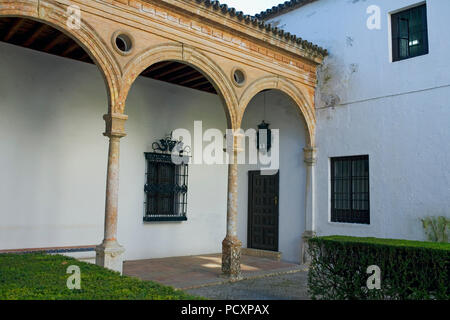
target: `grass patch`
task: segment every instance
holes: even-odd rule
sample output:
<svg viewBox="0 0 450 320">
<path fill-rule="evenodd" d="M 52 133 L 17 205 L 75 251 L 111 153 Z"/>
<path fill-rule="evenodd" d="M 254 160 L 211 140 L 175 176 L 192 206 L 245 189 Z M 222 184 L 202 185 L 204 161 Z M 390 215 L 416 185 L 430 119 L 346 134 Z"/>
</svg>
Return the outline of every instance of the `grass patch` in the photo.
<svg viewBox="0 0 450 320">
<path fill-rule="evenodd" d="M 182 300 L 201 299 L 173 288 L 148 281 L 142 281 L 138 279 L 120 275 L 119 273 L 91 264 L 61 255 L 51 255 L 38 253 L 30 254 L 0 254 L 0 300 Z M 67 268 L 72 265 L 80 266 L 81 274 L 81 289 L 71 290 L 67 288 L 67 280 L 71 274 L 66 274 Z"/>
</svg>

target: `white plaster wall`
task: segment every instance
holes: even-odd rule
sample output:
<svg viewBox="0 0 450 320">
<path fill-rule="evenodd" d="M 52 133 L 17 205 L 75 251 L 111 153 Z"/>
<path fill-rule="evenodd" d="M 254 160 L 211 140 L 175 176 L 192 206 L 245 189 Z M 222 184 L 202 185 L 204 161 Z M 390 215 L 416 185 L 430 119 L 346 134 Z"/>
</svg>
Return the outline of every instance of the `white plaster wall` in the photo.
<svg viewBox="0 0 450 320">
<path fill-rule="evenodd" d="M 0 42 L 0 230 L 0 249 L 52 247 L 50 246 L 90 245 L 100 243 L 102 239 L 104 215 L 105 183 L 107 155 L 107 139 L 101 135 L 104 128 L 102 115 L 108 111 L 105 85 L 101 76 L 94 66 L 67 60 Z"/>
<path fill-rule="evenodd" d="M 450 160 L 450 66 L 448 62 L 449 42 L 442 32 L 450 28 L 450 21 L 446 18 L 450 8 L 450 1 L 427 0 L 428 18 L 429 54 L 398 62 L 392 63 L 390 57 L 389 13 L 421 2 L 409 0 L 381 0 L 376 2 L 360 1 L 319 0 L 272 20 L 284 28 L 328 49 L 331 53 L 326 62 L 328 81 L 322 82 L 316 100 L 318 122 L 317 133 L 318 161 L 316 171 L 316 205 L 319 234 L 341 234 L 411 239 L 425 239 L 419 218 L 429 215 L 439 215 L 450 216 L 450 171 L 448 167 Z M 331 156 L 370 155 L 370 176 L 371 226 L 330 223 L 329 162 Z M 366 26 L 366 7 L 376 3 L 381 9 L 381 30 L 369 30 Z M 339 96 L 339 101 L 334 108 L 326 108 L 326 97 L 332 94 Z"/>
<path fill-rule="evenodd" d="M 104 208 L 108 138 L 103 137 L 104 125 L 102 115 L 107 112 L 107 99 L 103 79 L 95 66 L 0 43 L 0 199 L 0 249 L 8 249 L 99 244 L 103 237 Z M 121 140 L 121 159 L 118 240 L 126 249 L 125 260 L 219 252 L 226 228 L 227 167 L 191 165 L 190 169 L 187 222 L 143 224 L 144 207 L 145 160 L 143 152 L 151 150 L 151 143 L 176 128 L 192 129 L 194 120 L 203 120 L 204 128 L 226 129 L 226 117 L 218 96 L 159 82 L 140 77 L 133 87 L 128 100 L 126 114 L 130 115 L 126 125 L 128 136 Z"/>
<path fill-rule="evenodd" d="M 442 34 L 442 30 L 450 29 L 450 22 L 447 18 L 447 14 L 450 10 L 450 1 L 434 0 L 427 0 L 428 33 L 429 39 L 429 54 L 397 62 L 391 63 L 390 50 L 391 39 L 390 34 L 389 14 L 412 5 L 425 2 L 418 0 L 381 0 L 377 1 L 349 0 L 318 0 L 298 9 L 273 19 L 272 23 L 276 23 L 281 27 L 329 50 L 330 54 L 327 63 L 331 70 L 331 82 L 333 91 L 338 91 L 342 103 L 347 103 L 405 93 L 418 90 L 430 89 L 442 86 L 448 86 L 450 82 L 450 65 L 448 61 L 448 53 L 450 49 L 450 42 Z M 381 30 L 369 30 L 366 25 L 369 16 L 366 12 L 367 8 L 374 4 L 379 5 L 381 12 Z"/>
<path fill-rule="evenodd" d="M 316 179 L 318 230 L 320 234 L 344 234 L 390 238 L 417 239 L 424 239 L 420 218 L 430 215 L 439 215 L 450 216 L 450 172 L 448 168 L 450 161 L 450 134 L 449 129 L 450 115 L 448 102 L 450 98 L 450 87 L 403 96 L 387 98 L 381 103 L 377 101 L 368 101 L 355 106 L 341 106 L 335 110 L 327 109 L 319 111 L 320 122 L 318 128 L 319 138 L 318 142 L 319 150 Z M 371 222 L 370 226 L 329 223 L 329 157 L 368 154 L 370 159 L 370 192 Z"/>
<path fill-rule="evenodd" d="M 305 228 L 305 199 L 306 169 L 303 154 L 303 149 L 306 144 L 306 131 L 304 122 L 294 102 L 288 96 L 278 91 L 272 90 L 266 92 L 266 114 L 265 121 L 270 123 L 270 129 L 279 129 L 280 151 L 279 210 L 279 250 L 282 254 L 282 260 L 299 263 L 300 259 L 300 250 L 301 236 Z M 247 247 L 248 205 L 248 171 L 259 170 L 261 166 L 255 165 L 240 165 L 238 184 L 239 189 L 238 212 L 238 237 L 243 243 L 243 247 Z M 245 112 L 242 124 L 244 130 L 251 128 L 257 129 L 257 125 L 264 119 L 264 94 L 260 92 L 250 103 Z"/>
</svg>

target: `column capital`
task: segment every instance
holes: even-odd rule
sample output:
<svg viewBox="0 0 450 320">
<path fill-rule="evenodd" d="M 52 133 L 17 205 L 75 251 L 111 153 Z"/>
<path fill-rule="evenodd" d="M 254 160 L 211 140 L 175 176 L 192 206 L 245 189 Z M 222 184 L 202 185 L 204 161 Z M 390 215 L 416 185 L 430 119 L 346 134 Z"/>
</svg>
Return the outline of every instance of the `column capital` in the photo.
<svg viewBox="0 0 450 320">
<path fill-rule="evenodd" d="M 105 121 L 106 125 L 106 129 L 104 135 L 111 138 L 114 137 L 121 138 L 125 136 L 126 136 L 125 129 L 125 123 L 128 118 L 128 116 L 123 114 L 115 113 L 111 113 L 113 114 L 106 114 L 102 117 Z"/>
<path fill-rule="evenodd" d="M 313 166 L 316 164 L 317 158 L 317 148 L 312 147 L 308 147 L 303 149 L 304 153 L 304 162 L 309 166 Z"/>
<path fill-rule="evenodd" d="M 244 151 L 243 143 L 245 138 L 245 134 L 240 130 L 232 130 L 232 137 L 229 137 L 229 132 L 227 129 L 227 134 L 225 135 L 226 141 L 226 148 L 224 148 L 225 153 L 226 152 L 230 152 L 239 153 Z"/>
</svg>

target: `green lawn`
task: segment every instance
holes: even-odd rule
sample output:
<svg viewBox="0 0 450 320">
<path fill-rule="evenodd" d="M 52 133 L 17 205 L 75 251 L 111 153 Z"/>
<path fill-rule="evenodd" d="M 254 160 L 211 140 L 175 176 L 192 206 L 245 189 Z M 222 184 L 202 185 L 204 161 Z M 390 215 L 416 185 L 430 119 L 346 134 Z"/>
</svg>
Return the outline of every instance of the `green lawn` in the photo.
<svg viewBox="0 0 450 320">
<path fill-rule="evenodd" d="M 117 273 L 89 263 L 81 262 L 75 259 L 60 255 L 35 254 L 0 254 L 0 300 L 32 299 L 43 300 L 67 299 L 108 300 L 112 299 L 129 300 L 173 300 L 200 299 L 178 290 L 152 282 L 139 280 L 131 277 L 121 276 Z M 67 280 L 72 274 L 67 274 L 67 268 L 72 265 L 80 266 L 81 278 L 81 289 L 70 290 L 67 286 Z"/>
</svg>

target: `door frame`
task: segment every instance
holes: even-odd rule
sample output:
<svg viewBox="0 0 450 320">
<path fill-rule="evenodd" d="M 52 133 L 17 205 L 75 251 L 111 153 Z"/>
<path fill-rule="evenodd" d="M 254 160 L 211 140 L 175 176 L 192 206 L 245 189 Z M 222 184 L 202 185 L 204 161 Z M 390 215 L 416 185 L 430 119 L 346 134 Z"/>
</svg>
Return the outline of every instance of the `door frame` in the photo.
<svg viewBox="0 0 450 320">
<path fill-rule="evenodd" d="M 248 202 L 247 225 L 247 248 L 254 249 L 252 242 L 252 217 L 253 207 L 252 203 L 253 197 L 252 198 L 253 192 L 253 177 L 261 173 L 261 170 L 249 170 L 248 173 L 248 193 L 247 197 Z M 276 233 L 276 249 L 274 252 L 279 252 L 279 230 L 280 226 L 279 221 L 279 202 L 280 194 L 279 187 L 280 173 L 280 169 L 276 174 L 271 176 L 276 176 L 276 195 L 277 199 L 276 210 L 276 222 L 277 226 Z M 261 248 L 257 250 L 262 250 Z"/>
</svg>

